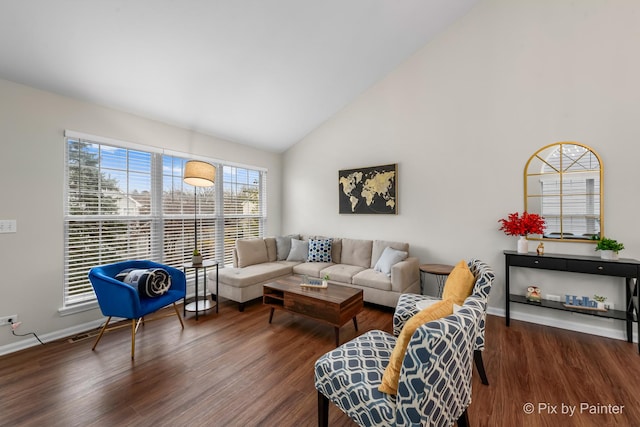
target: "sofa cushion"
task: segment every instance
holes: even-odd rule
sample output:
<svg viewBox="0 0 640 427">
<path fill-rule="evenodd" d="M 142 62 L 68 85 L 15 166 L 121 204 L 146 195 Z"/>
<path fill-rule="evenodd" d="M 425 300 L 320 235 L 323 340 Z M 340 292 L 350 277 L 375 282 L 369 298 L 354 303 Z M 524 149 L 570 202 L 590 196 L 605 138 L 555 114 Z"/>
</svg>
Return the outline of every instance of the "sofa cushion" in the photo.
<svg viewBox="0 0 640 427">
<path fill-rule="evenodd" d="M 246 287 L 270 280 L 284 275 L 291 274 L 292 270 L 292 264 L 275 262 L 273 263 L 267 263 L 257 264 L 241 268 L 221 268 L 219 271 L 219 282 L 228 285 L 241 288 Z"/>
<path fill-rule="evenodd" d="M 291 249 L 288 256 L 286 260 L 289 261 L 297 261 L 306 262 L 308 255 L 308 242 L 306 241 L 295 239 L 291 239 Z"/>
<path fill-rule="evenodd" d="M 341 264 L 347 264 L 355 266 L 359 266 L 365 268 L 371 268 L 372 243 L 374 243 L 370 240 L 342 239 L 342 243 Z"/>
<path fill-rule="evenodd" d="M 300 275 L 306 275 L 312 277 L 323 277 L 320 272 L 329 267 L 335 264 L 331 263 L 311 262 L 306 262 L 304 263 L 298 264 L 293 267 L 293 273 Z"/>
<path fill-rule="evenodd" d="M 391 394 L 396 394 L 399 380 L 400 372 L 407 348 L 410 340 L 417 328 L 426 323 L 449 315 L 453 313 L 453 302 L 449 300 L 442 300 L 422 310 L 408 320 L 403 327 L 397 340 L 389 361 L 382 378 L 382 383 L 379 387 L 379 391 Z"/>
<path fill-rule="evenodd" d="M 308 255 L 307 262 L 332 262 L 331 251 L 332 241 L 329 237 L 325 239 L 310 239 L 308 242 Z"/>
<path fill-rule="evenodd" d="M 332 238 L 332 246 L 331 250 L 332 262 L 337 263 L 341 263 L 342 241 L 342 239 L 338 238 Z"/>
<path fill-rule="evenodd" d="M 372 250 L 371 263 L 370 267 L 374 268 L 377 262 L 386 248 L 389 247 L 401 251 L 409 253 L 409 244 L 407 243 L 391 241 L 375 240 L 373 241 Z"/>
<path fill-rule="evenodd" d="M 267 256 L 268 262 L 274 262 L 277 260 L 277 256 L 276 241 L 274 237 L 266 237 L 265 239 L 264 237 L 265 244 L 267 251 Z"/>
<path fill-rule="evenodd" d="M 330 280 L 343 283 L 352 284 L 352 278 L 357 274 L 364 270 L 364 268 L 359 266 L 344 264 L 334 264 L 320 271 L 319 277 L 324 277 L 325 275 L 329 275 Z"/>
<path fill-rule="evenodd" d="M 236 246 L 238 258 L 238 267 L 243 267 L 268 262 L 267 248 L 264 239 L 260 238 L 255 239 L 240 239 L 236 240 Z"/>
<path fill-rule="evenodd" d="M 391 291 L 392 289 L 391 281 L 390 277 L 383 273 L 376 271 L 372 269 L 365 269 L 355 274 L 352 278 L 352 284 L 365 287 L 387 291 Z"/>
<path fill-rule="evenodd" d="M 277 260 L 281 261 L 282 260 L 286 260 L 290 252 L 291 246 L 291 238 L 299 239 L 299 235 L 295 234 L 285 236 L 279 236 L 275 238 L 276 244 Z"/>
<path fill-rule="evenodd" d="M 401 261 L 405 260 L 408 256 L 408 252 L 395 249 L 391 247 L 386 247 L 379 258 L 374 267 L 374 270 L 385 274 L 390 277 L 391 275 L 391 267 Z"/>
<path fill-rule="evenodd" d="M 448 276 L 443 289 L 442 299 L 451 299 L 455 304 L 462 305 L 464 301 L 471 293 L 475 282 L 475 278 L 465 261 L 461 260 L 454 268 Z"/>
</svg>

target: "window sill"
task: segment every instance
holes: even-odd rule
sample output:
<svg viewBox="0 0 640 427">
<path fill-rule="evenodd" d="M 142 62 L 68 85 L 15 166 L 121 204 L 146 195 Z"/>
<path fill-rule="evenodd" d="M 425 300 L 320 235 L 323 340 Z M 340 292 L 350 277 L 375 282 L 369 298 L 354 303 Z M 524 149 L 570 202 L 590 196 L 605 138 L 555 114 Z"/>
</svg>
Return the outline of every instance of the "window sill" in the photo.
<svg viewBox="0 0 640 427">
<path fill-rule="evenodd" d="M 62 316 L 72 315 L 75 314 L 99 308 L 98 301 L 92 301 L 90 302 L 82 303 L 67 307 L 63 307 L 58 309 L 58 313 Z"/>
</svg>

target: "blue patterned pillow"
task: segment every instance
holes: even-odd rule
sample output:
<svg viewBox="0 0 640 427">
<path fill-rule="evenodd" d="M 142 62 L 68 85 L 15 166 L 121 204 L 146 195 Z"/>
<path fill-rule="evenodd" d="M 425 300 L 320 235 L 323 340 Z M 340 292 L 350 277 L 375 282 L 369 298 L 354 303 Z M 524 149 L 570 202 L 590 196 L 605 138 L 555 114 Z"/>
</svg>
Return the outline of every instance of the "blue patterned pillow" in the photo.
<svg viewBox="0 0 640 427">
<path fill-rule="evenodd" d="M 307 262 L 332 262 L 331 253 L 331 249 L 332 241 L 329 237 L 328 239 L 309 239 L 308 257 Z"/>
</svg>

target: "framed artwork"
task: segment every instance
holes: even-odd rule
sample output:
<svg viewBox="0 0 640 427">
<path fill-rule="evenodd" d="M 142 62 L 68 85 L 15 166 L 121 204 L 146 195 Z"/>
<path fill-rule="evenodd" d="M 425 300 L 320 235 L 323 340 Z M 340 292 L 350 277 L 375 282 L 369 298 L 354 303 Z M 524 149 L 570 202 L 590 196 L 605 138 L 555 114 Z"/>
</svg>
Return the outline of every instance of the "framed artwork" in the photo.
<svg viewBox="0 0 640 427">
<path fill-rule="evenodd" d="M 339 171 L 339 214 L 397 214 L 397 164 L 359 168 Z"/>
</svg>

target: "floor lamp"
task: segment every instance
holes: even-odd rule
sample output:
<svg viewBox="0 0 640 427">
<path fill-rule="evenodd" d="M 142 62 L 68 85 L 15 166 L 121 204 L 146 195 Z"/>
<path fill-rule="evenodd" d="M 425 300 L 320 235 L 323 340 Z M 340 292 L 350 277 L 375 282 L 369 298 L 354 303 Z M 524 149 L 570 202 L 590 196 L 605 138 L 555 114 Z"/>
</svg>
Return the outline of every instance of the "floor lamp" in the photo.
<svg viewBox="0 0 640 427">
<path fill-rule="evenodd" d="M 201 299 L 198 296 L 198 268 L 204 267 L 205 277 L 204 283 L 206 288 L 207 278 L 206 279 L 207 269 L 202 263 L 202 253 L 198 251 L 198 187 L 211 187 L 214 183 L 216 176 L 216 168 L 211 164 L 197 160 L 189 160 L 184 166 L 184 182 L 193 186 L 194 207 L 193 216 L 193 256 L 191 259 L 191 266 L 195 268 L 196 272 L 195 280 L 196 292 L 195 300 L 190 304 L 185 304 L 184 311 L 196 311 L 196 320 L 198 320 L 198 312 L 207 310 L 211 308 L 211 304 L 207 298 Z"/>
<path fill-rule="evenodd" d="M 183 181 L 188 184 L 194 186 L 194 256 L 198 250 L 198 234 L 197 211 L 197 187 L 209 187 L 214 185 L 216 169 L 213 165 L 203 161 L 191 160 L 185 164 Z"/>
</svg>

